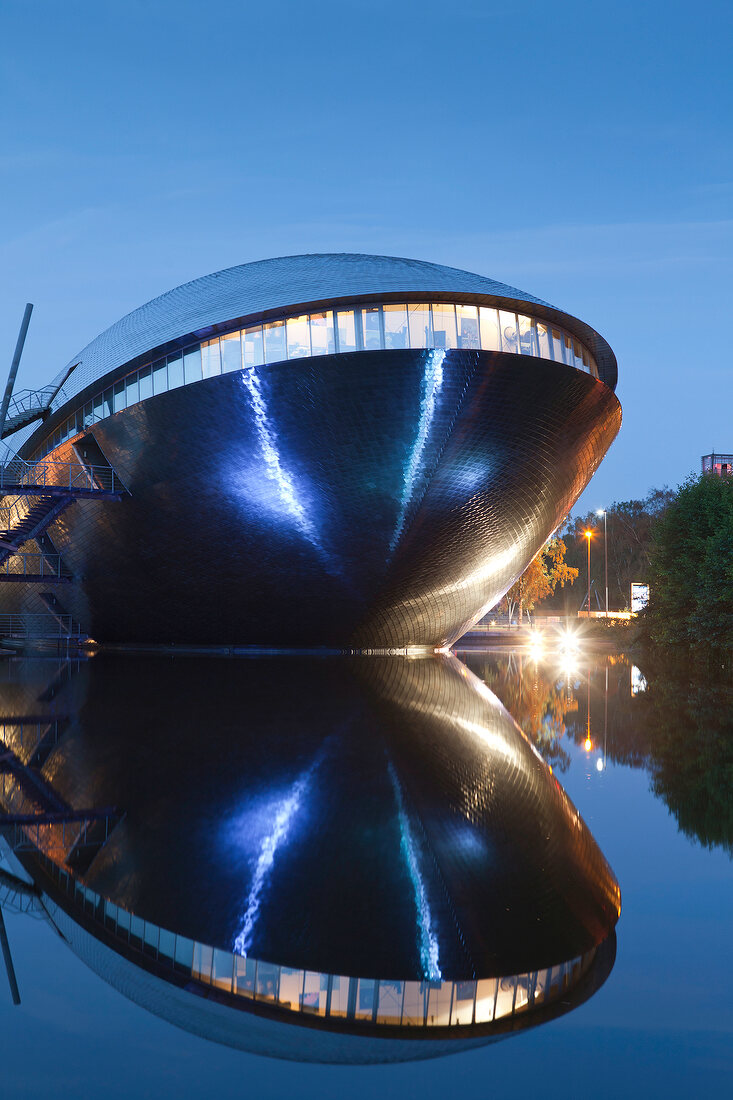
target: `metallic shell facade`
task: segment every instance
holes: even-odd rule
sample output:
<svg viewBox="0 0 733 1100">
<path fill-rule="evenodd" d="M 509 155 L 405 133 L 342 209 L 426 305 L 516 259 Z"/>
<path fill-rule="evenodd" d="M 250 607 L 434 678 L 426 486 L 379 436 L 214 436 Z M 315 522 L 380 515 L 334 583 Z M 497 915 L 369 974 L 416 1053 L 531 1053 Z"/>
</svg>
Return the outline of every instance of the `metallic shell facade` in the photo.
<svg viewBox="0 0 733 1100">
<path fill-rule="evenodd" d="M 61 592 L 66 609 L 99 641 L 358 647 L 443 646 L 455 640 L 505 593 L 575 503 L 621 425 L 613 352 L 588 327 L 509 287 L 473 275 L 415 261 L 346 256 L 293 258 L 237 267 L 174 290 L 125 318 L 84 350 L 57 409 L 59 415 L 94 385 L 153 349 L 230 327 L 243 317 L 266 317 L 300 304 L 423 292 L 513 303 L 560 318 L 594 349 L 600 379 L 568 365 L 528 356 L 455 348 L 363 351 L 266 364 L 253 377 L 236 370 L 148 398 L 93 425 L 92 434 L 131 493 L 122 502 L 74 502 L 49 531 L 75 581 Z M 73 461 L 72 443 L 64 443 L 49 456 Z M 21 597 L 25 610 L 40 610 L 30 588 Z M 38 429 L 23 448 L 29 455 L 49 426 Z"/>
<path fill-rule="evenodd" d="M 239 318 L 279 316 L 299 305 L 375 297 L 436 294 L 449 297 L 533 305 L 533 311 L 567 325 L 592 346 L 608 384 L 615 387 L 616 362 L 609 346 L 589 326 L 537 298 L 498 281 L 450 267 L 412 259 L 353 254 L 316 254 L 270 259 L 229 268 L 186 283 L 150 301 L 113 324 L 70 360 L 66 367 L 76 367 L 53 405 L 54 410 L 118 367 L 148 353 L 183 341 L 192 334 L 203 335 L 231 328 Z"/>
</svg>

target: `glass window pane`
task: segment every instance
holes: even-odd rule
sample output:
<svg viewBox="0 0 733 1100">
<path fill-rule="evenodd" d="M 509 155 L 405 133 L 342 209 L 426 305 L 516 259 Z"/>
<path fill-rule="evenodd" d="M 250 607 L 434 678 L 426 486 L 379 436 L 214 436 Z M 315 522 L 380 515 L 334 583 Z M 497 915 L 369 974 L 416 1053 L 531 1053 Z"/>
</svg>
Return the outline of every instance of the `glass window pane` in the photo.
<svg viewBox="0 0 733 1100">
<path fill-rule="evenodd" d="M 159 941 L 159 949 L 158 947 L 159 958 L 162 957 L 172 960 L 174 958 L 175 946 L 175 934 L 160 928 Z"/>
<path fill-rule="evenodd" d="M 103 395 L 98 393 L 93 400 L 94 416 L 95 421 L 102 419 L 104 414 L 103 409 Z M 60 439 L 60 431 L 59 433 L 59 441 Z"/>
<path fill-rule="evenodd" d="M 241 342 L 240 333 L 236 332 L 222 337 L 221 342 L 222 372 L 225 373 L 242 369 L 241 350 Z"/>
<path fill-rule="evenodd" d="M 201 347 L 203 377 L 206 378 L 221 374 L 220 342 L 218 338 L 213 340 L 202 342 Z"/>
<path fill-rule="evenodd" d="M 194 946 L 192 968 L 192 976 L 206 983 L 210 982 L 213 958 L 213 948 L 196 942 Z"/>
<path fill-rule="evenodd" d="M 200 347 L 197 346 L 186 350 L 183 357 L 184 369 L 184 383 L 187 384 L 202 380 L 202 373 L 201 354 Z"/>
<path fill-rule="evenodd" d="M 447 981 L 445 982 L 429 982 L 427 1021 L 428 1026 L 449 1026 L 453 986 L 453 982 Z"/>
<path fill-rule="evenodd" d="M 287 355 L 289 359 L 300 358 L 310 356 L 311 352 L 310 342 L 309 319 L 307 314 L 287 319 L 286 325 L 287 333 Z"/>
<path fill-rule="evenodd" d="M 282 967 L 281 970 L 278 1000 L 281 1005 L 295 1011 L 300 1009 L 300 998 L 302 993 L 304 973 L 302 970 Z"/>
<path fill-rule="evenodd" d="M 139 372 L 139 395 L 141 401 L 153 395 L 152 378 L 151 367 L 146 367 Z"/>
<path fill-rule="evenodd" d="M 537 974 L 535 986 L 534 1003 L 536 1006 L 545 1000 L 548 982 L 549 970 L 540 970 Z"/>
<path fill-rule="evenodd" d="M 332 985 L 330 1005 L 330 1015 L 338 1017 L 346 1017 L 348 1010 L 349 986 L 350 978 L 336 975 L 332 979 Z"/>
<path fill-rule="evenodd" d="M 265 361 L 269 363 L 282 361 L 287 358 L 285 321 L 277 321 L 264 326 L 265 348 Z"/>
<path fill-rule="evenodd" d="M 355 1014 L 357 1018 L 371 1020 L 374 1012 L 376 991 L 376 981 L 373 979 L 358 979 L 358 987 Z"/>
<path fill-rule="evenodd" d="M 458 328 L 459 347 L 464 348 L 476 349 L 480 348 L 478 322 L 478 310 L 476 306 L 456 305 Z"/>
<path fill-rule="evenodd" d="M 385 304 L 383 308 L 383 316 L 385 335 L 385 348 L 390 349 L 403 349 L 408 347 L 407 310 L 406 305 L 393 305 Z"/>
<path fill-rule="evenodd" d="M 148 921 L 145 921 L 144 926 L 144 943 L 157 954 L 158 940 L 158 926 Z"/>
<path fill-rule="evenodd" d="M 138 401 L 139 397 L 138 377 L 136 371 L 134 374 L 130 375 L 125 379 L 127 408 Z"/>
<path fill-rule="evenodd" d="M 437 348 L 455 348 L 457 344 L 455 306 L 451 304 L 432 304 L 433 335 L 433 346 Z"/>
<path fill-rule="evenodd" d="M 426 304 L 408 304 L 409 346 L 413 348 L 424 348 L 432 346 L 432 333 L 430 315 L 430 306 Z"/>
<path fill-rule="evenodd" d="M 521 353 L 525 355 L 537 356 L 537 337 L 534 319 L 530 317 L 520 314 L 518 317 L 519 337 Z"/>
<path fill-rule="evenodd" d="M 130 942 L 133 942 L 135 946 L 140 947 L 142 946 L 143 933 L 144 929 L 144 923 L 143 919 L 133 914 L 130 914 Z"/>
<path fill-rule="evenodd" d="M 485 307 L 480 307 L 479 313 L 480 319 L 480 330 L 481 346 L 483 350 L 497 351 L 501 350 L 501 345 L 499 331 L 499 326 L 498 313 L 496 309 Z"/>
<path fill-rule="evenodd" d="M 399 1025 L 401 1021 L 403 990 L 403 985 L 402 981 L 380 980 L 379 985 L 379 999 L 377 1021 L 386 1024 Z"/>
<path fill-rule="evenodd" d="M 530 978 L 529 974 L 524 974 L 517 977 L 516 982 L 516 991 L 514 1005 L 514 1012 L 525 1010 L 529 1004 L 529 986 Z"/>
<path fill-rule="evenodd" d="M 378 305 L 371 307 L 365 307 L 362 311 L 362 320 L 363 348 L 366 350 L 377 350 L 382 347 L 381 326 L 381 309 Z"/>
<path fill-rule="evenodd" d="M 310 316 L 310 326 L 312 350 L 312 355 L 334 354 L 335 348 L 333 321 L 333 315 L 330 311 L 326 313 L 318 313 Z"/>
<path fill-rule="evenodd" d="M 514 1001 L 515 985 L 515 976 L 500 978 L 496 1003 L 495 1014 L 495 1018 L 499 1018 L 511 1014 Z"/>
<path fill-rule="evenodd" d="M 125 910 L 118 906 L 117 919 L 117 923 L 118 931 L 124 934 L 129 932 L 131 920 L 129 911 Z"/>
<path fill-rule="evenodd" d="M 323 1016 L 326 1010 L 328 991 L 328 975 L 317 972 L 306 971 L 304 979 L 304 985 L 301 997 L 301 1007 L 302 1011 Z"/>
<path fill-rule="evenodd" d="M 153 391 L 154 395 L 167 391 L 167 373 L 166 360 L 162 359 L 153 365 Z"/>
<path fill-rule="evenodd" d="M 213 953 L 212 979 L 212 983 L 219 988 L 228 991 L 232 991 L 233 973 L 233 956 L 228 952 L 216 948 Z"/>
<path fill-rule="evenodd" d="M 175 388 L 184 384 L 183 363 L 182 353 L 178 352 L 168 356 L 167 362 L 168 384 L 168 390 Z"/>
<path fill-rule="evenodd" d="M 244 334 L 244 350 L 243 359 L 245 367 L 252 367 L 261 366 L 264 362 L 263 336 L 262 325 L 246 330 Z"/>
<path fill-rule="evenodd" d="M 258 1000 L 271 1001 L 277 1001 L 279 980 L 279 965 L 258 961 L 256 987 Z"/>
<path fill-rule="evenodd" d="M 539 351 L 539 356 L 546 358 L 552 358 L 550 343 L 550 333 L 547 325 L 538 321 L 536 325 Z"/>
<path fill-rule="evenodd" d="M 588 352 L 588 360 L 590 373 L 596 378 L 599 377 L 597 365 L 595 360 L 593 356 Z"/>
<path fill-rule="evenodd" d="M 193 941 L 176 934 L 175 953 L 174 957 L 176 965 L 186 970 L 190 970 L 193 964 L 193 953 L 194 945 Z"/>
<path fill-rule="evenodd" d="M 424 1025 L 427 1002 L 428 982 L 405 981 L 404 986 L 404 994 L 402 1023 L 419 1026 Z"/>
<path fill-rule="evenodd" d="M 500 329 L 503 352 L 518 353 L 518 338 L 517 333 L 516 314 L 500 310 L 499 315 Z"/>
<path fill-rule="evenodd" d="M 564 356 L 563 352 L 564 344 L 562 334 L 559 330 L 553 328 L 551 331 L 552 337 L 552 343 L 553 357 L 556 362 L 564 362 Z"/>
<path fill-rule="evenodd" d="M 239 995 L 250 997 L 254 996 L 256 969 L 257 964 L 255 959 L 237 956 L 235 959 L 235 992 Z"/>
<path fill-rule="evenodd" d="M 572 345 L 573 349 L 574 364 L 576 368 L 583 370 L 583 357 L 581 345 L 576 339 L 573 339 Z"/>
<path fill-rule="evenodd" d="M 496 979 L 486 979 L 477 982 L 475 1017 L 477 1023 L 487 1022 L 493 1020 L 495 999 L 497 990 L 497 983 Z"/>
<path fill-rule="evenodd" d="M 477 982 L 473 981 L 455 981 L 454 986 L 454 991 L 451 1015 L 451 1025 L 459 1024 L 464 1025 L 473 1023 L 474 1003 Z"/>
<path fill-rule="evenodd" d="M 568 334 L 564 334 L 564 361 L 569 365 L 574 366 L 574 360 L 572 348 L 572 339 Z"/>
<path fill-rule="evenodd" d="M 115 411 L 126 408 L 126 399 L 124 378 L 115 384 L 115 394 L 117 394 L 119 389 L 119 407 L 116 398 L 115 405 Z M 75 412 L 76 424 L 76 431 L 79 432 L 83 430 L 84 424 L 83 409 L 81 408 Z"/>
<path fill-rule="evenodd" d="M 337 313 L 338 343 L 339 354 L 356 350 L 356 340 L 354 315 L 353 311 L 346 311 Z"/>
</svg>

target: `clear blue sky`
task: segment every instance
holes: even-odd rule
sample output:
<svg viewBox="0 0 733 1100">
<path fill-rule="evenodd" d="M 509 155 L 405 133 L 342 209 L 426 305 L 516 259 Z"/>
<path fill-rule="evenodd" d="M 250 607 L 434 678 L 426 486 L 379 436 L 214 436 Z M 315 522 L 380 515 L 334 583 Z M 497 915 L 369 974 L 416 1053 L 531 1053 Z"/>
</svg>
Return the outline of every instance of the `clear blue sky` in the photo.
<svg viewBox="0 0 733 1100">
<path fill-rule="evenodd" d="M 220 268 L 273 255 L 344 250 L 415 256 L 473 270 L 519 286 L 587 320 L 607 338 L 618 355 L 625 426 L 581 503 L 590 508 L 645 493 L 651 485 L 678 484 L 710 449 L 733 451 L 731 300 L 733 234 L 732 5 L 728 2 L 530 2 L 372 0 L 367 4 L 270 0 L 263 4 L 147 0 L 4 0 L 0 9 L 0 216 L 0 369 L 7 370 L 25 301 L 36 307 L 18 385 L 42 385 L 91 338 L 132 308 L 182 282 Z"/>
</svg>

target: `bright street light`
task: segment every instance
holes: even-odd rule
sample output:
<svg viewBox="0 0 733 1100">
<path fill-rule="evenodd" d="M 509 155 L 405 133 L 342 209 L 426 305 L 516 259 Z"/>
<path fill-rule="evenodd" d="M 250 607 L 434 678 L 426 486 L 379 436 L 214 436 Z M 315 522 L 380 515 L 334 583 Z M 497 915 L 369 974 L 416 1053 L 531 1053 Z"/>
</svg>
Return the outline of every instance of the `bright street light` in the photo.
<svg viewBox="0 0 733 1100">
<path fill-rule="evenodd" d="M 588 618 L 590 619 L 591 610 L 590 595 L 590 586 L 591 582 L 590 573 L 590 552 L 591 540 L 593 536 L 593 531 L 587 530 L 583 533 L 587 541 L 587 606 Z"/>
</svg>

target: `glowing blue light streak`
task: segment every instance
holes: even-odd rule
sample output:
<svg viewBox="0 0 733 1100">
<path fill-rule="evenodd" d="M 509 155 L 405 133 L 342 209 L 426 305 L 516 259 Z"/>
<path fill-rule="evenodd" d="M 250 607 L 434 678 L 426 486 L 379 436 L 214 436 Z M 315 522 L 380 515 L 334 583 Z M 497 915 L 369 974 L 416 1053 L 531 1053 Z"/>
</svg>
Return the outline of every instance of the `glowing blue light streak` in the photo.
<svg viewBox="0 0 733 1100">
<path fill-rule="evenodd" d="M 424 978 L 431 981 L 437 981 L 443 979 L 439 961 L 439 946 L 425 886 L 419 867 L 417 848 L 406 812 L 400 784 L 395 770 L 390 760 L 388 768 L 398 809 L 398 815 L 401 837 L 401 848 L 404 855 L 413 889 L 418 920 L 420 957 Z"/>
<path fill-rule="evenodd" d="M 443 364 L 445 357 L 445 350 L 438 349 L 428 352 L 423 379 L 418 429 L 404 474 L 404 482 L 397 524 L 390 543 L 390 550 L 393 554 L 404 529 L 407 510 L 411 500 L 436 407 L 438 395 L 443 381 Z"/>
<path fill-rule="evenodd" d="M 305 508 L 298 498 L 292 478 L 282 465 L 278 449 L 277 435 L 269 421 L 267 407 L 262 391 L 261 383 L 254 366 L 246 366 L 242 372 L 242 381 L 249 395 L 252 409 L 254 414 L 258 438 L 266 469 L 266 476 L 275 483 L 281 501 L 289 515 L 293 518 L 297 527 L 307 540 L 319 551 L 323 552 L 317 533 L 307 515 Z"/>
<path fill-rule="evenodd" d="M 263 841 L 255 865 L 252 880 L 242 920 L 242 927 L 234 942 L 234 951 L 245 957 L 251 947 L 254 930 L 259 914 L 262 899 L 278 849 L 286 842 L 292 823 L 300 808 L 313 774 L 320 760 L 320 755 L 303 774 L 296 780 L 287 796 L 275 807 L 272 828 Z"/>
</svg>

